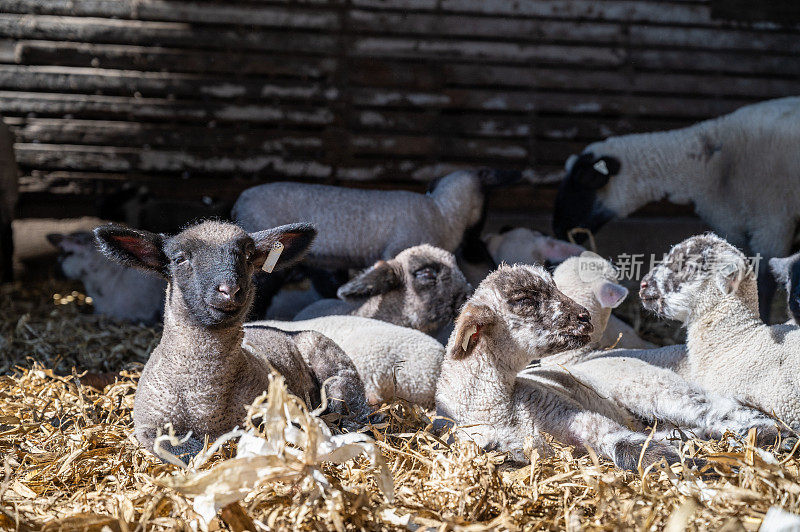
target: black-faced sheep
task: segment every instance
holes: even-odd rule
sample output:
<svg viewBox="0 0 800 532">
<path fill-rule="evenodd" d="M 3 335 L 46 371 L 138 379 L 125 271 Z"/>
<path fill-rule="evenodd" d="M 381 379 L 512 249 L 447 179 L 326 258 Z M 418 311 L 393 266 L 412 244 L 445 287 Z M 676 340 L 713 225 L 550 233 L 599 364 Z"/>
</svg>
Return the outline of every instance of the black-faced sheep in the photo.
<svg viewBox="0 0 800 532">
<path fill-rule="evenodd" d="M 624 217 L 650 202 L 665 199 L 681 204 L 692 203 L 698 215 L 716 231 L 735 245 L 760 254 L 764 260 L 789 254 L 800 216 L 800 127 L 800 97 L 790 97 L 746 106 L 730 114 L 678 130 L 613 137 L 589 145 L 580 156 L 573 156 L 567 163 L 567 175 L 561 184 L 556 202 L 553 225 L 556 236 L 563 239 L 571 228 L 583 227 L 594 231 L 613 218 Z M 765 266 L 758 273 L 761 316 L 766 320 L 776 284 Z"/>
</svg>

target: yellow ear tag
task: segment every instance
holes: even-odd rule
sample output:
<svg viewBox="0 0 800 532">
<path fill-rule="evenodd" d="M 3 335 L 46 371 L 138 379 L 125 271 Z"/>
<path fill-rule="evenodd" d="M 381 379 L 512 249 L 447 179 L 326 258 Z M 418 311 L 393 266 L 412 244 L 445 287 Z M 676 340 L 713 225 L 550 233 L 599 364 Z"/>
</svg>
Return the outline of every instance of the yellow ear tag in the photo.
<svg viewBox="0 0 800 532">
<path fill-rule="evenodd" d="M 477 335 L 478 330 L 477 326 L 473 325 L 469 329 L 462 342 L 462 349 L 466 352 L 468 348 L 471 339 L 476 333 Z"/>
<path fill-rule="evenodd" d="M 264 263 L 262 268 L 264 272 L 270 273 L 272 272 L 284 249 L 284 245 L 279 241 L 274 243 Z"/>
</svg>

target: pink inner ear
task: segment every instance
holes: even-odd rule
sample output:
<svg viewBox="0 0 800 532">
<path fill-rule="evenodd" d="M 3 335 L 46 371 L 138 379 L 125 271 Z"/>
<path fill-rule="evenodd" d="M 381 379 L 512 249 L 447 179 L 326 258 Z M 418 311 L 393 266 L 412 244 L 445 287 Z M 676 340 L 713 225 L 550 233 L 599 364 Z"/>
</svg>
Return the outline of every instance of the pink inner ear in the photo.
<svg viewBox="0 0 800 532">
<path fill-rule="evenodd" d="M 151 244 L 137 237 L 125 236 L 115 236 L 114 239 L 125 249 L 137 257 L 145 263 L 158 266 L 160 262 L 159 257 L 159 251 Z"/>
<path fill-rule="evenodd" d="M 602 307 L 607 308 L 614 308 L 621 304 L 629 292 L 625 287 L 611 282 L 605 282 L 601 287 L 598 295 L 598 299 Z"/>
</svg>

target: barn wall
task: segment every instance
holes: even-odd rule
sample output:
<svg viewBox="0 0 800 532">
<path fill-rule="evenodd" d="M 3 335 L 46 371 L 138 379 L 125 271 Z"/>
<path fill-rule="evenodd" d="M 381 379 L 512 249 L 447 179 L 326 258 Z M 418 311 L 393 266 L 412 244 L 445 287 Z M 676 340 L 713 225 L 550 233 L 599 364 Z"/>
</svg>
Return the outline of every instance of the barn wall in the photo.
<svg viewBox="0 0 800 532">
<path fill-rule="evenodd" d="M 751 23 L 714 18 L 711 1 L 663 0 L 307 0 L 303 1 L 61 0 L 2 0 L 0 12 L 0 111 L 18 134 L 17 155 L 23 171 L 21 211 L 32 215 L 58 207 L 64 214 L 96 212 L 99 197 L 117 193 L 127 181 L 143 185 L 155 196 L 226 203 L 252 183 L 281 179 L 422 189 L 425 181 L 457 165 L 487 165 L 526 169 L 536 182 L 551 183 L 566 157 L 591 141 L 615 134 L 679 127 L 763 99 L 800 94 L 800 26 L 766 21 Z M 500 208 L 548 207 L 553 185 L 507 190 L 494 204 Z"/>
</svg>

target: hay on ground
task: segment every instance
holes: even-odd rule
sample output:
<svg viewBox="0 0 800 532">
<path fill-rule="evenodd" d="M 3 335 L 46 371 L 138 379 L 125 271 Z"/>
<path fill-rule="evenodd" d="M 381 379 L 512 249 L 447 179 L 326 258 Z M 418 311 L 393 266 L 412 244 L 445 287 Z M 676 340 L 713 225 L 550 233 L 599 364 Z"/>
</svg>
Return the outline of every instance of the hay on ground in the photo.
<svg viewBox="0 0 800 532">
<path fill-rule="evenodd" d="M 712 467 L 704 477 L 690 471 L 662 469 L 644 475 L 620 471 L 608 462 L 554 443 L 552 456 L 533 455 L 533 464 L 519 469 L 506 467 L 502 453 L 484 452 L 471 443 L 449 444 L 430 430 L 430 415 L 405 403 L 384 406 L 386 421 L 370 431 L 394 481 L 393 500 L 379 488 L 379 469 L 365 454 L 342 462 L 299 466 L 302 460 L 281 462 L 285 475 L 256 485 L 244 498 L 221 509 L 208 529 L 354 530 L 359 529 L 455 530 L 514 529 L 697 529 L 755 530 L 773 505 L 794 512 L 800 511 L 800 464 L 794 454 L 762 452 L 745 442 L 688 442 L 683 455 L 707 459 Z M 131 434 L 133 397 L 141 365 L 159 338 L 159 329 L 115 323 L 82 312 L 77 297 L 65 304 L 55 304 L 53 294 L 71 294 L 74 285 L 47 283 L 35 287 L 1 287 L 4 304 L 0 312 L 0 528 L 15 530 L 153 530 L 196 529 L 203 524 L 193 507 L 196 497 L 180 485 L 195 474 L 161 462 L 137 446 Z M 236 465 L 236 444 L 229 441 L 199 469 L 210 473 Z M 118 373 L 116 382 L 97 390 L 79 379 L 85 370 Z M 293 416 L 305 416 L 301 406 L 294 405 Z"/>
</svg>

